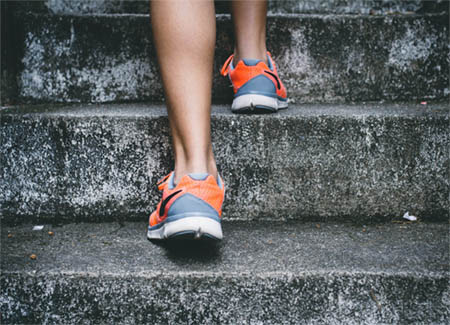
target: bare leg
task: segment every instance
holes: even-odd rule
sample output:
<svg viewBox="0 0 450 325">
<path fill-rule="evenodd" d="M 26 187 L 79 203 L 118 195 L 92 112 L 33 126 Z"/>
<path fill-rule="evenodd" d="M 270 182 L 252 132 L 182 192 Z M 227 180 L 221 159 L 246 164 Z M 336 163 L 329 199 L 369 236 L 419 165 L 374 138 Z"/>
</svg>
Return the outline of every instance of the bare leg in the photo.
<svg viewBox="0 0 450 325">
<path fill-rule="evenodd" d="M 217 170 L 212 149 L 210 131 L 211 97 L 213 60 L 215 40 L 215 14 L 213 1 L 183 0 L 158 0 L 151 2 L 151 17 L 153 31 L 168 109 L 168 114 L 173 140 L 175 159 L 175 182 L 178 182 L 186 173 L 208 173 L 217 176 Z"/>
<path fill-rule="evenodd" d="M 267 63 L 266 52 L 266 26 L 267 4 L 267 0 L 233 0 L 231 6 L 231 11 L 234 25 L 235 37 L 234 63 L 236 64 L 239 60 L 245 58 L 260 59 Z"/>
</svg>

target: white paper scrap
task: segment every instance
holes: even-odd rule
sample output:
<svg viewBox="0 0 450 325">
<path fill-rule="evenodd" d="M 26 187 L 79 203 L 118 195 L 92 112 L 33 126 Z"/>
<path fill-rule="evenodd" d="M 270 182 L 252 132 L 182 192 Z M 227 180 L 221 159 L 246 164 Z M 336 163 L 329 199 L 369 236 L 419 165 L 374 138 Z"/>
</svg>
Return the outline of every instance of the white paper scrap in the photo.
<svg viewBox="0 0 450 325">
<path fill-rule="evenodd" d="M 39 231 L 43 229 L 45 227 L 42 225 L 37 225 L 33 227 L 33 231 Z"/>
<path fill-rule="evenodd" d="M 409 215 L 409 212 L 406 212 L 403 216 L 403 218 L 408 220 L 411 221 L 417 221 L 417 217 L 413 216 L 414 215 Z"/>
</svg>

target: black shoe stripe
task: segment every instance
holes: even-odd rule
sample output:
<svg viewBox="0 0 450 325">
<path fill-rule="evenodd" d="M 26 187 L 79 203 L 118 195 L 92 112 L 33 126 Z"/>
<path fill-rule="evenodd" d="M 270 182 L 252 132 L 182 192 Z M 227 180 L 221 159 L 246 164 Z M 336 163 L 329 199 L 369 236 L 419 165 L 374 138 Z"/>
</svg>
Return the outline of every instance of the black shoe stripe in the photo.
<svg viewBox="0 0 450 325">
<path fill-rule="evenodd" d="M 166 206 L 171 199 L 176 195 L 182 191 L 183 190 L 179 190 L 171 194 L 166 198 L 163 201 L 160 207 L 159 214 L 160 217 L 162 217 L 164 213 L 165 209 Z"/>
<path fill-rule="evenodd" d="M 281 89 L 281 84 L 277 75 L 269 71 L 265 70 L 263 71 L 266 73 L 267 73 L 273 77 L 274 77 L 275 81 L 276 79 L 277 85 L 277 89 L 281 90 L 279 89 Z"/>
</svg>

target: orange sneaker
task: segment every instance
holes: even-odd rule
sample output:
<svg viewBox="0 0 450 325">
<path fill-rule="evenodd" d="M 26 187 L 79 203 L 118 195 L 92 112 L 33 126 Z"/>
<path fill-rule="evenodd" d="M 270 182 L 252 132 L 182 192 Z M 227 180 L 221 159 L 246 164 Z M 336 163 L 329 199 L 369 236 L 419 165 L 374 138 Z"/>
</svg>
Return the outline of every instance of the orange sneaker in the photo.
<svg viewBox="0 0 450 325">
<path fill-rule="evenodd" d="M 241 59 L 234 68 L 233 63 L 234 54 L 228 58 L 221 69 L 222 76 L 228 76 L 232 84 L 234 92 L 234 98 L 231 110 L 236 113 L 267 113 L 276 112 L 277 110 L 287 108 L 288 104 L 286 89 L 279 78 L 275 64 L 269 52 L 267 52 L 268 66 L 263 60 L 247 59 Z"/>
<path fill-rule="evenodd" d="M 224 184 L 219 175 L 217 181 L 212 175 L 204 174 L 189 174 L 182 177 L 179 183 L 175 186 L 173 181 L 175 173 L 171 173 L 158 182 L 158 187 L 162 194 L 162 201 L 157 205 L 157 209 L 150 215 L 147 235 L 148 239 L 186 238 L 198 239 L 203 238 L 207 238 L 219 240 L 223 238 L 221 223 L 222 204 L 224 199 Z"/>
</svg>

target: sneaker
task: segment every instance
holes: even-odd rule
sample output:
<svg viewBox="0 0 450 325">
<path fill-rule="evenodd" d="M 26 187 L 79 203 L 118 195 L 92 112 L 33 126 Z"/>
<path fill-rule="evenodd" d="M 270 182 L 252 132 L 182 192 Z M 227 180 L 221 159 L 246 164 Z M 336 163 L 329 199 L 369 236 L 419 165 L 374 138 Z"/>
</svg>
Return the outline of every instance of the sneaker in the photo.
<svg viewBox="0 0 450 325">
<path fill-rule="evenodd" d="M 182 177 L 179 183 L 175 186 L 173 181 L 175 173 L 171 173 L 158 182 L 158 188 L 162 193 L 162 199 L 157 208 L 150 216 L 147 237 L 151 239 L 184 238 L 195 239 L 206 238 L 219 240 L 223 238 L 221 223 L 222 204 L 224 199 L 224 184 L 219 175 L 217 179 L 208 174 L 189 174 Z"/>
<path fill-rule="evenodd" d="M 232 84 L 234 92 L 234 98 L 231 110 L 236 113 L 271 113 L 281 109 L 287 108 L 288 104 L 286 89 L 279 78 L 275 64 L 269 52 L 267 52 L 268 66 L 263 60 L 249 59 L 241 59 L 234 68 L 232 55 L 228 58 L 221 69 L 221 75 L 228 76 Z"/>
</svg>

